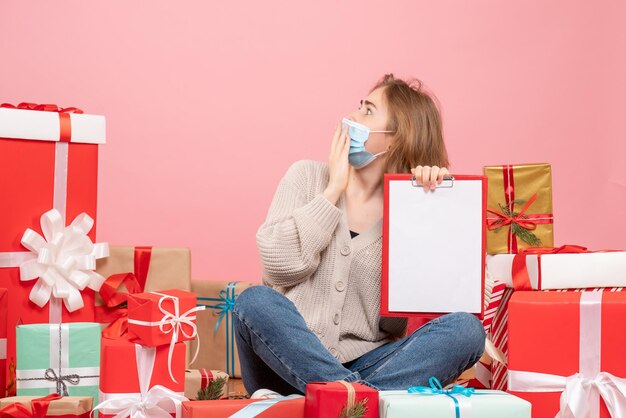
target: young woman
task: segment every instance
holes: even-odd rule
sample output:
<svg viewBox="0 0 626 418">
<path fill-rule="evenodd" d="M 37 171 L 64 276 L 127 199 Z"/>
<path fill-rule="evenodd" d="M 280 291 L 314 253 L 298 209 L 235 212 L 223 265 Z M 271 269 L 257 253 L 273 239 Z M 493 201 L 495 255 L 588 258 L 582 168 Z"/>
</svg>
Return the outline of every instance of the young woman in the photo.
<svg viewBox="0 0 626 418">
<path fill-rule="evenodd" d="M 419 81 L 408 83 L 389 74 L 376 84 L 358 109 L 337 125 L 331 143 L 328 163 L 301 160 L 291 166 L 278 186 L 266 220 L 257 233 L 257 243 L 263 267 L 263 286 L 250 287 L 240 294 L 234 306 L 235 332 L 244 385 L 250 394 L 260 388 L 267 388 L 282 394 L 303 393 L 307 382 L 343 380 L 362 383 L 380 390 L 406 389 L 415 385 L 426 385 L 430 376 L 435 376 L 445 385 L 451 383 L 465 370 L 478 361 L 484 349 L 485 335 L 481 322 L 473 315 L 466 313 L 453 313 L 435 319 L 405 337 L 407 319 L 380 317 L 380 292 L 382 249 L 383 173 L 412 173 L 426 189 L 433 190 L 448 172 L 448 160 L 443 138 L 440 114 L 433 100 L 423 89 Z M 438 280 L 432 277 L 421 277 L 417 271 L 415 280 Z"/>
</svg>

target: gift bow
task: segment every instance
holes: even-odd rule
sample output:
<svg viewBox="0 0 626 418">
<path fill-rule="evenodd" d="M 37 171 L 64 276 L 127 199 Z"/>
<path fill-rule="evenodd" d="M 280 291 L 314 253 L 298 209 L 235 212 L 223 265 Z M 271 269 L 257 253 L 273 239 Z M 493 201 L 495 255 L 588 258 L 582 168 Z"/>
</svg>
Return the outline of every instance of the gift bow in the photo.
<svg viewBox="0 0 626 418">
<path fill-rule="evenodd" d="M 234 308 L 236 297 L 237 295 L 233 293 L 237 282 L 229 283 L 226 289 L 220 291 L 219 298 L 197 298 L 200 300 L 204 300 L 217 301 L 218 303 L 214 305 L 198 305 L 201 306 L 205 306 L 207 308 L 215 310 L 219 312 L 219 317 L 217 321 L 214 330 L 216 334 L 223 318 L 227 316 L 229 312 L 232 312 Z M 232 296 L 229 296 L 231 287 L 232 284 Z"/>
<path fill-rule="evenodd" d="M 455 414 L 456 418 L 461 418 L 461 408 L 458 399 L 454 395 L 460 395 L 469 397 L 475 394 L 475 389 L 462 387 L 463 386 L 455 385 L 449 389 L 443 389 L 443 388 L 440 382 L 436 377 L 432 376 L 429 380 L 430 386 L 415 386 L 408 389 L 409 393 L 428 395 L 445 395 L 453 400 L 455 408 Z"/>
<path fill-rule="evenodd" d="M 156 355 L 156 347 L 144 347 L 135 343 L 135 350 L 140 390 L 138 394 L 127 393 L 123 394 L 112 394 L 102 393 L 100 398 L 106 398 L 92 410 L 103 410 L 103 413 L 116 414 L 113 418 L 171 418 L 171 412 L 175 412 L 177 418 L 181 417 L 182 402 L 187 401 L 186 397 L 163 386 L 157 384 L 148 390 L 153 371 Z"/>
<path fill-rule="evenodd" d="M 142 393 L 139 398 L 132 396 L 109 399 L 99 404 L 94 410 L 100 409 L 113 410 L 116 414 L 113 418 L 171 418 L 171 415 L 164 403 L 169 403 L 174 405 L 178 410 L 180 404 L 188 399 L 181 395 L 161 385 L 155 385 L 145 393 Z"/>
<path fill-rule="evenodd" d="M 50 300 L 51 296 L 62 299 L 68 311 L 72 312 L 84 306 L 81 291 L 88 287 L 96 291 L 100 288 L 104 279 L 101 275 L 95 272 L 96 260 L 108 256 L 108 244 L 104 243 L 94 244 L 87 235 L 93 226 L 94 220 L 85 213 L 78 215 L 70 225 L 65 227 L 61 213 L 55 208 L 41 215 L 40 222 L 44 237 L 29 228 L 25 232 L 21 241 L 22 245 L 34 254 L 31 258 L 20 264 L 20 281 L 27 281 L 38 279 L 30 294 L 30 300 L 39 306 L 44 307 Z"/>
<path fill-rule="evenodd" d="M 45 370 L 44 379 L 50 381 L 55 382 L 57 387 L 57 394 L 61 396 L 69 396 L 66 381 L 72 385 L 78 385 L 80 382 L 80 377 L 78 374 L 62 375 L 57 375 L 53 368 L 49 368 Z"/>
<path fill-rule="evenodd" d="M 13 105 L 8 103 L 4 103 L 0 104 L 0 108 L 5 108 L 27 110 L 46 111 L 50 112 L 63 113 L 71 113 L 80 114 L 84 113 L 80 108 L 72 107 L 62 108 L 55 104 L 39 104 L 23 102 L 17 105 Z"/>
<path fill-rule="evenodd" d="M 103 337 L 111 339 L 119 339 L 127 332 L 128 318 L 128 310 L 124 305 L 127 301 L 128 295 L 139 293 L 143 291 L 137 278 L 134 273 L 122 273 L 109 276 L 104 282 L 100 288 L 99 293 L 108 309 L 100 306 L 96 308 L 96 322 L 110 322 L 108 326 L 102 330 Z M 122 284 L 126 287 L 127 293 L 119 291 Z M 110 317 L 110 312 L 114 307 L 114 310 Z"/>
<path fill-rule="evenodd" d="M 190 363 L 194 362 L 198 354 L 200 346 L 200 340 L 197 332 L 196 317 L 195 312 L 206 309 L 206 306 L 196 306 L 188 310 L 184 313 L 180 315 L 180 302 L 178 297 L 155 292 L 150 292 L 160 296 L 158 304 L 159 309 L 163 315 L 162 320 L 155 322 L 144 321 L 132 319 L 128 319 L 129 324 L 145 326 L 158 326 L 161 332 L 165 334 L 172 334 L 168 355 L 168 368 L 171 379 L 177 383 L 172 371 L 172 363 L 175 346 L 178 341 L 180 332 L 186 339 L 198 338 L 195 353 Z M 172 301 L 173 305 L 173 312 L 168 310 L 164 305 L 165 301 Z M 183 325 L 187 325 L 191 328 L 191 332 L 186 331 Z"/>
<path fill-rule="evenodd" d="M 512 386 L 509 390 L 524 392 L 562 392 L 560 399 L 560 411 L 556 418 L 586 418 L 590 416 L 591 407 L 598 408 L 588 400 L 596 389 L 604 400 L 612 418 L 626 418 L 626 379 L 617 377 L 607 372 L 601 372 L 592 378 L 585 378 L 580 372 L 568 377 L 541 373 L 510 370 L 509 375 Z"/>
<path fill-rule="evenodd" d="M 0 417 L 25 418 L 46 418 L 50 402 L 58 400 L 62 398 L 61 396 L 55 393 L 56 394 L 51 394 L 41 398 L 36 398 L 31 401 L 31 407 L 30 411 L 24 404 L 18 402 L 8 405 L 0 410 Z M 80 415 L 72 414 L 71 415 L 65 414 L 60 417 L 74 417 L 81 416 L 79 417 L 87 416 L 88 412 Z"/>
<path fill-rule="evenodd" d="M 537 194 L 534 194 L 526 203 L 519 212 L 515 216 L 513 211 L 511 209 L 511 215 L 508 215 L 500 211 L 493 209 L 487 209 L 487 212 L 494 214 L 496 218 L 489 218 L 487 224 L 489 230 L 493 230 L 513 224 L 516 224 L 523 228 L 531 230 L 536 229 L 538 223 L 536 219 L 529 218 L 525 213 L 532 204 L 537 198 Z"/>
<path fill-rule="evenodd" d="M 203 305 L 197 305 L 220 312 L 214 328 L 214 335 L 218 332 L 222 319 L 226 319 L 225 331 L 226 343 L 226 365 L 225 372 L 232 376 L 235 372 L 235 352 L 234 329 L 234 321 L 229 320 L 230 314 L 234 308 L 236 298 L 238 295 L 235 290 L 238 282 L 228 282 L 226 288 L 220 291 L 218 298 L 198 297 L 196 301 L 206 303 Z M 207 302 L 218 302 L 214 305 L 208 305 Z"/>
</svg>

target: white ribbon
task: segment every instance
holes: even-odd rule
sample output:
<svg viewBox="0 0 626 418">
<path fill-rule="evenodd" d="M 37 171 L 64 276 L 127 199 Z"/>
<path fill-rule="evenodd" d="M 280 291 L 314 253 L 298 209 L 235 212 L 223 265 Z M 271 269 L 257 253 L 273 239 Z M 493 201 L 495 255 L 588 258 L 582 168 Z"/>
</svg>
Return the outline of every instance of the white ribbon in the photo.
<svg viewBox="0 0 626 418">
<path fill-rule="evenodd" d="M 26 389 L 43 388 L 63 396 L 67 396 L 67 388 L 76 387 L 99 386 L 99 367 L 76 367 L 70 368 L 70 333 L 72 324 L 49 324 L 49 351 L 48 368 L 42 369 L 16 369 L 17 389 Z M 24 335 L 21 341 L 27 344 L 32 342 Z M 24 333 L 26 328 L 21 329 Z M 21 333 L 18 326 L 18 333 Z"/>
<path fill-rule="evenodd" d="M 101 401 L 92 411 L 100 410 L 107 414 L 116 414 L 114 418 L 170 418 L 173 411 L 177 418 L 182 416 L 182 402 L 189 400 L 185 396 L 160 385 L 156 385 L 148 390 L 156 357 L 156 347 L 145 347 L 135 344 L 136 356 L 140 393 L 113 394 L 101 393 Z"/>
<path fill-rule="evenodd" d="M 291 395 L 272 399 L 268 399 L 251 403 L 246 406 L 230 416 L 229 418 L 251 418 L 255 417 L 276 404 L 285 401 L 301 398 L 304 397 L 301 395 Z"/>
<path fill-rule="evenodd" d="M 96 260 L 108 256 L 109 251 L 107 243 L 94 244 L 87 235 L 93 226 L 94 220 L 84 213 L 78 216 L 69 226 L 65 227 L 61 213 L 57 209 L 52 209 L 41 216 L 41 226 L 44 237 L 30 229 L 26 230 L 21 241 L 22 245 L 28 249 L 31 253 L 5 253 L 0 260 L 0 267 L 20 267 L 20 281 L 27 281 L 38 279 L 30 294 L 30 300 L 39 306 L 44 307 L 52 297 L 62 299 L 68 311 L 72 312 L 84 306 L 81 291 L 88 287 L 97 291 L 105 279 L 94 271 L 96 267 Z"/>
<path fill-rule="evenodd" d="M 506 355 L 499 349 L 495 345 L 490 338 L 486 338 L 485 343 L 485 347 L 484 352 L 488 355 L 494 360 L 506 365 L 507 363 Z"/>
<path fill-rule="evenodd" d="M 549 374 L 521 371 L 509 370 L 508 378 L 509 390 L 521 392 L 562 392 L 560 400 L 560 410 L 555 418 L 598 418 L 600 409 L 599 396 L 603 399 L 612 418 L 626 418 L 626 379 L 617 377 L 609 373 L 600 371 L 601 335 L 601 314 L 602 292 L 581 292 L 580 313 L 580 339 L 579 372 L 568 377 Z"/>
<path fill-rule="evenodd" d="M 168 368 L 171 379 L 177 383 L 172 371 L 172 362 L 175 345 L 178 341 L 180 332 L 186 339 L 197 338 L 196 350 L 191 363 L 195 361 L 199 352 L 200 344 L 200 339 L 197 332 L 196 317 L 195 312 L 206 309 L 206 306 L 197 306 L 190 309 L 181 315 L 180 312 L 180 302 L 178 297 L 155 292 L 151 293 L 161 296 L 158 303 L 159 309 L 163 315 L 162 320 L 155 322 L 143 321 L 128 318 L 128 323 L 143 326 L 158 326 L 161 332 L 165 334 L 172 333 L 168 357 Z M 164 306 L 165 300 L 171 300 L 173 304 L 174 312 L 168 311 Z M 182 324 L 190 326 L 192 333 L 186 332 Z"/>
</svg>

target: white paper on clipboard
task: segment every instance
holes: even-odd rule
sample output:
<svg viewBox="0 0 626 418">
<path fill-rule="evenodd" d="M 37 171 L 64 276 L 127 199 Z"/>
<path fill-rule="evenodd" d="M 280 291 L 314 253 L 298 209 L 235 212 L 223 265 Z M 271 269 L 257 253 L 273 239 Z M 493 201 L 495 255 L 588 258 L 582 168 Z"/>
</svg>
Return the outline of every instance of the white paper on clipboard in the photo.
<svg viewBox="0 0 626 418">
<path fill-rule="evenodd" d="M 483 299 L 483 181 L 479 179 L 473 180 L 454 180 L 452 186 L 427 192 L 421 187 L 415 187 L 410 180 L 393 180 L 389 181 L 388 223 L 388 311 L 393 312 L 445 313 L 461 311 L 481 314 Z"/>
</svg>

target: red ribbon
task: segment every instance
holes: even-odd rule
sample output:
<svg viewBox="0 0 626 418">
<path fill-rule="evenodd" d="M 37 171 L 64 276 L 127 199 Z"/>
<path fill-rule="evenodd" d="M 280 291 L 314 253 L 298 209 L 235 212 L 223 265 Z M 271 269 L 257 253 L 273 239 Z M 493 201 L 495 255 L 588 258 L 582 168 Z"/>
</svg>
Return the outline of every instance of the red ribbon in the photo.
<svg viewBox="0 0 626 418">
<path fill-rule="evenodd" d="M 214 376 L 212 372 L 212 371 L 202 368 L 203 369 L 199 369 L 199 371 L 201 375 L 201 389 L 206 389 L 210 383 L 214 380 Z"/>
<path fill-rule="evenodd" d="M 70 113 L 79 114 L 83 114 L 82 110 L 75 107 L 62 108 L 54 104 L 39 104 L 22 102 L 17 105 L 18 106 L 6 103 L 0 104 L 0 108 L 4 108 L 39 111 L 54 112 L 59 114 L 60 132 L 59 140 L 62 142 L 70 142 L 71 138 L 71 120 Z"/>
<path fill-rule="evenodd" d="M 102 285 L 99 293 L 107 306 L 100 306 L 96 308 L 96 321 L 102 323 L 110 322 L 109 324 L 102 332 L 103 337 L 111 339 L 120 339 L 127 331 L 128 312 L 125 306 L 129 294 L 134 294 L 143 292 L 146 284 L 151 258 L 152 247 L 135 247 L 134 252 L 134 273 L 122 273 L 109 276 Z M 119 291 L 122 284 L 126 287 L 127 293 Z"/>
<path fill-rule="evenodd" d="M 0 418 L 46 418 L 50 403 L 50 402 L 58 400 L 63 397 L 55 393 L 42 398 L 38 398 L 31 401 L 31 410 L 22 404 L 17 402 L 0 409 Z M 85 418 L 89 417 L 90 413 L 88 410 L 87 412 L 80 414 L 71 414 L 55 415 L 55 417 L 64 418 Z"/>
<path fill-rule="evenodd" d="M 545 254 L 570 253 L 582 253 L 597 252 L 595 251 L 590 251 L 585 247 L 574 245 L 562 245 L 564 246 L 554 248 L 550 247 L 533 247 L 521 249 L 513 258 L 512 269 L 512 279 L 514 290 L 533 290 L 531 284 L 525 257 L 530 254 L 540 255 Z"/>
<path fill-rule="evenodd" d="M 509 226 L 509 231 L 507 241 L 508 253 L 517 253 L 518 249 L 517 236 L 512 233 L 512 224 L 516 224 L 525 229 L 532 230 L 536 229 L 538 224 L 549 224 L 553 223 L 553 214 L 527 214 L 525 213 L 532 204 L 537 198 L 536 192 L 526 203 L 518 214 L 514 216 L 507 215 L 500 211 L 488 207 L 487 211 L 497 216 L 494 218 L 488 218 L 487 223 L 488 230 L 494 230 L 502 227 Z M 511 214 L 513 213 L 515 194 L 513 165 L 503 165 L 503 176 L 505 196 L 505 202 Z"/>
<path fill-rule="evenodd" d="M 111 322 L 102 332 L 103 337 L 111 339 L 120 339 L 127 331 L 128 324 L 127 321 L 128 313 L 125 305 L 129 294 L 141 293 L 143 290 L 139 285 L 136 276 L 132 273 L 113 274 L 107 278 L 100 289 L 100 294 L 106 305 L 107 306 L 96 310 L 97 322 Z M 123 283 L 128 293 L 119 291 Z"/>
</svg>

